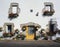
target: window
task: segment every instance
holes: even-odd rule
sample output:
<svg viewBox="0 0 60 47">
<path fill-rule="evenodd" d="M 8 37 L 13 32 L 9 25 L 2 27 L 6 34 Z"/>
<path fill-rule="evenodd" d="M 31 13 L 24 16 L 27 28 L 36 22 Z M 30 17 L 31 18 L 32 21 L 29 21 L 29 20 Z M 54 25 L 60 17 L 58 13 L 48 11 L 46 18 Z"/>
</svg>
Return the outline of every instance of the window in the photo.
<svg viewBox="0 0 60 47">
<path fill-rule="evenodd" d="M 46 11 L 50 11 L 50 6 L 46 6 L 45 9 Z"/>
<path fill-rule="evenodd" d="M 20 8 L 19 9 L 19 4 L 17 3 L 11 3 L 9 10 L 8 14 L 9 13 L 8 19 L 9 17 L 10 21 L 11 19 L 16 18 L 19 16 Z"/>
<path fill-rule="evenodd" d="M 7 25 L 6 28 L 7 33 L 12 31 L 12 25 Z"/>
<path fill-rule="evenodd" d="M 54 8 L 53 3 L 49 2 L 45 2 L 44 5 L 45 6 L 42 11 L 43 12 L 43 16 L 52 16 L 54 13 L 55 12 L 53 8 L 53 6 Z"/>
<path fill-rule="evenodd" d="M 17 7 L 12 7 L 12 11 L 13 13 L 17 13 Z"/>
<path fill-rule="evenodd" d="M 34 32 L 34 27 L 28 27 L 28 32 L 29 34 L 33 34 Z"/>
</svg>

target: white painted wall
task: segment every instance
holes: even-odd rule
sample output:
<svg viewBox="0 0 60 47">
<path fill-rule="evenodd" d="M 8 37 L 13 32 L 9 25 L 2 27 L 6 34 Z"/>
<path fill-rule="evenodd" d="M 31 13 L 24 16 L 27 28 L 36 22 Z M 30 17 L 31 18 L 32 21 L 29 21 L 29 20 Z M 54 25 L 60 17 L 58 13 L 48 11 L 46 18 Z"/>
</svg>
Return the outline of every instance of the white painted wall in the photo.
<svg viewBox="0 0 60 47">
<path fill-rule="evenodd" d="M 46 25 L 50 19 L 51 18 L 56 18 L 56 19 L 58 23 L 58 28 L 60 28 L 60 21 L 59 23 L 60 19 L 60 15 L 59 17 L 60 13 L 60 8 L 59 3 L 60 5 L 60 0 L 0 0 L 0 26 L 3 26 L 5 22 L 10 22 L 14 23 L 15 27 L 16 28 L 20 29 L 20 24 L 26 23 L 29 22 L 34 22 L 39 24 L 43 27 L 41 28 L 45 28 Z M 12 2 L 16 2 L 19 3 L 19 6 L 21 10 L 18 18 L 14 19 L 10 21 L 8 18 L 8 10 L 10 6 L 11 1 Z M 44 2 L 53 2 L 55 11 L 54 15 L 51 17 L 43 17 L 42 14 L 42 10 L 44 7 Z M 33 9 L 33 12 L 31 14 L 30 9 Z M 39 12 L 39 16 L 36 16 L 36 13 Z"/>
</svg>

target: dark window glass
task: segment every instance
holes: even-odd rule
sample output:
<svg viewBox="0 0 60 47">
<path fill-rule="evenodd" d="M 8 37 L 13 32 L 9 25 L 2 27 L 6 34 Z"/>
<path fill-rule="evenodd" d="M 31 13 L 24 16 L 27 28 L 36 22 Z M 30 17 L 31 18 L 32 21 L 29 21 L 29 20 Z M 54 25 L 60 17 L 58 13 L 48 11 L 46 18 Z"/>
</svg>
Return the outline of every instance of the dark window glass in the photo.
<svg viewBox="0 0 60 47">
<path fill-rule="evenodd" d="M 34 27 L 28 27 L 28 32 L 29 34 L 33 34 L 34 32 Z"/>
<path fill-rule="evenodd" d="M 12 26 L 11 25 L 7 25 L 8 27 L 8 31 L 11 32 L 12 30 Z"/>
</svg>

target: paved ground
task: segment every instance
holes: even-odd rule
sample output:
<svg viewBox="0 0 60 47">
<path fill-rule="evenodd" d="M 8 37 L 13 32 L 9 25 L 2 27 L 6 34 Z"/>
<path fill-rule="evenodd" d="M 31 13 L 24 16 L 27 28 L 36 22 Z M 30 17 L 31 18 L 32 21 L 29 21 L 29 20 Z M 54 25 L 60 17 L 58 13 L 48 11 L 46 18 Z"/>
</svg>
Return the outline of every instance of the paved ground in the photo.
<svg viewBox="0 0 60 47">
<path fill-rule="evenodd" d="M 7 40 L 9 41 L 0 41 L 0 47 L 60 47 L 60 43 L 55 43 L 57 42 L 43 40 L 37 41 L 24 41 L 18 40 L 20 41 L 9 40 L 11 41 Z"/>
</svg>

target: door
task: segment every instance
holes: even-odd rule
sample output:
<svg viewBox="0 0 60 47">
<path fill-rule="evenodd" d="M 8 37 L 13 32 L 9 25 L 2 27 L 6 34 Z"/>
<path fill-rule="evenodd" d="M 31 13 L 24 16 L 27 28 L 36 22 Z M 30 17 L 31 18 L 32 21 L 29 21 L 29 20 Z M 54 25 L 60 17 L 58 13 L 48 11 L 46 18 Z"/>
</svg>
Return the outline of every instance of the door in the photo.
<svg viewBox="0 0 60 47">
<path fill-rule="evenodd" d="M 26 39 L 29 40 L 34 40 L 34 31 L 33 33 L 34 27 L 28 27 L 27 25 L 26 30 Z"/>
</svg>

